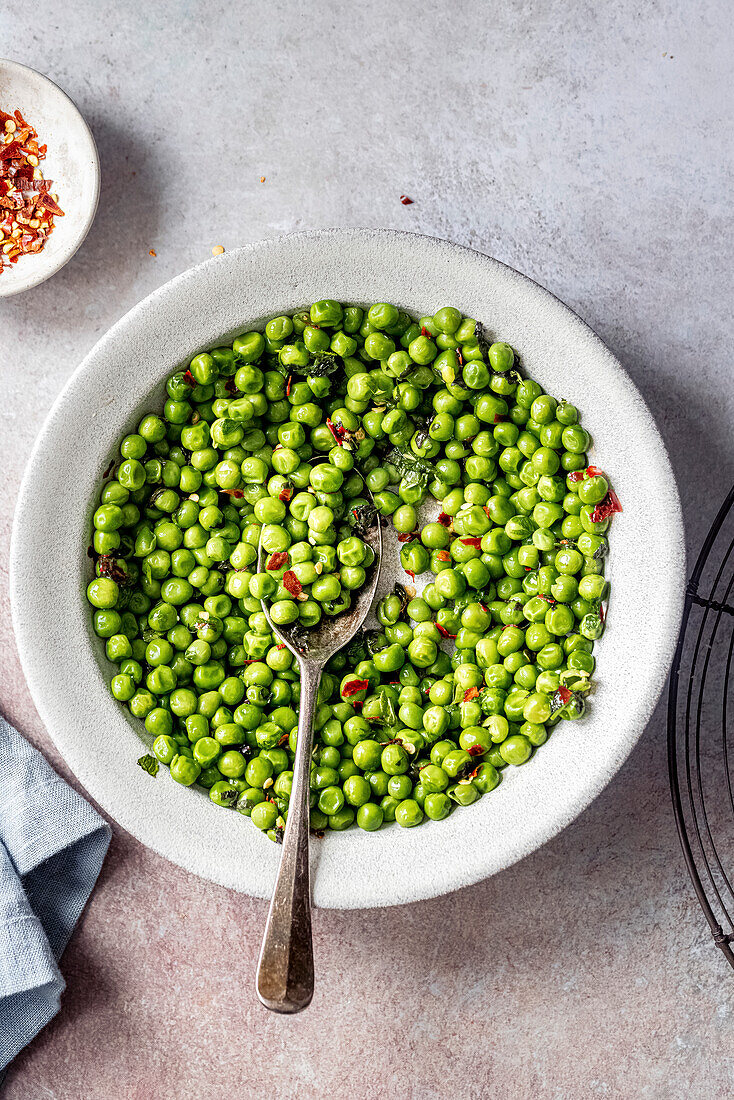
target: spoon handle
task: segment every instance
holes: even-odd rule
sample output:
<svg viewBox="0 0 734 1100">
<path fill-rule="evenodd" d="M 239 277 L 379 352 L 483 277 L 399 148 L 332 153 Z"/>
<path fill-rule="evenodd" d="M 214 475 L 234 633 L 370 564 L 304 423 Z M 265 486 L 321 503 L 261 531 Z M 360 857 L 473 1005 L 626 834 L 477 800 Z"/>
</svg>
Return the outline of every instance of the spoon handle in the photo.
<svg viewBox="0 0 734 1100">
<path fill-rule="evenodd" d="M 311 1002 L 314 986 L 314 968 L 312 942 L 309 855 L 310 810 L 309 805 L 311 751 L 313 732 L 313 721 L 322 669 L 319 664 L 301 660 L 301 679 L 300 712 L 292 788 L 278 874 L 271 902 L 257 969 L 256 984 L 257 995 L 265 1007 L 278 1013 L 296 1013 L 307 1007 Z"/>
</svg>

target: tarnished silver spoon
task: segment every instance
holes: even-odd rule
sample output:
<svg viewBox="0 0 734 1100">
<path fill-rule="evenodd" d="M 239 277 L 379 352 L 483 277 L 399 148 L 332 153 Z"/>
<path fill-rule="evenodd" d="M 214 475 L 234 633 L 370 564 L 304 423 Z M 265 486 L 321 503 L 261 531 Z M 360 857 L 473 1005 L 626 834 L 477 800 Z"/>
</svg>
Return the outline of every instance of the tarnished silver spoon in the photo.
<svg viewBox="0 0 734 1100">
<path fill-rule="evenodd" d="M 281 1013 L 296 1013 L 307 1007 L 312 999 L 314 987 L 314 967 L 312 941 L 309 851 L 309 803 L 313 724 L 318 689 L 325 663 L 353 638 L 364 622 L 372 604 L 377 586 L 382 558 L 382 538 L 379 515 L 375 513 L 360 535 L 376 554 L 366 585 L 357 594 L 349 610 L 334 618 L 325 618 L 314 628 L 294 637 L 290 627 L 279 627 L 274 624 L 264 601 L 262 607 L 272 631 L 297 659 L 301 676 L 298 731 L 291 793 L 283 839 L 281 859 L 267 920 L 256 976 L 257 995 L 266 1008 Z M 260 545 L 258 555 L 258 570 L 262 572 L 265 555 Z"/>
</svg>

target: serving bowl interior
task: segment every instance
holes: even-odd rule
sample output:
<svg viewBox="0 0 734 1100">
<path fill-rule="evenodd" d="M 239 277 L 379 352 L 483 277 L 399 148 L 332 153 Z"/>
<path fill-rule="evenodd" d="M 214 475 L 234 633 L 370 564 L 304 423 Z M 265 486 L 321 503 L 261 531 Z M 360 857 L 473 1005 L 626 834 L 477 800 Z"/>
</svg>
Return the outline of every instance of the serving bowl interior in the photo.
<svg viewBox="0 0 734 1100">
<path fill-rule="evenodd" d="M 104 810 L 141 841 L 187 869 L 226 886 L 263 898 L 271 892 L 280 851 L 244 817 L 213 805 L 203 791 L 182 788 L 162 769 L 156 780 L 134 765 L 149 740 L 143 729 L 108 692 L 112 670 L 93 631 L 84 589 L 93 572 L 88 548 L 92 515 L 104 470 L 116 456 L 120 437 L 163 400 L 164 379 L 198 352 L 225 341 L 270 317 L 327 296 L 361 305 L 385 299 L 418 316 L 450 303 L 482 321 L 493 338 L 507 340 L 517 348 L 525 371 L 552 393 L 576 403 L 594 442 L 589 457 L 607 472 L 625 509 L 613 522 L 608 574 L 612 587 L 606 634 L 598 645 L 596 688 L 583 721 L 562 723 L 526 766 L 507 769 L 497 790 L 444 820 L 406 831 L 393 824 L 369 835 L 355 828 L 313 842 L 315 904 L 348 908 L 406 903 L 469 885 L 528 854 L 564 827 L 604 788 L 633 747 L 654 708 L 669 669 L 681 614 L 685 567 L 680 503 L 665 449 L 644 402 L 608 349 L 576 315 L 536 283 L 490 258 L 440 240 L 388 231 L 332 230 L 284 237 L 232 252 L 188 271 L 146 299 L 110 330 L 76 371 L 51 411 L 31 457 L 19 498 L 11 550 L 11 601 L 21 659 L 39 712 L 71 769 Z M 403 578 L 393 547 L 380 587 Z"/>
<path fill-rule="evenodd" d="M 58 271 L 76 252 L 91 226 L 98 204 L 100 177 L 98 154 L 93 136 L 86 122 L 70 98 L 48 78 L 28 67 L 13 61 L 0 59 L 0 108 L 10 114 L 17 109 L 38 134 L 40 143 L 48 145 L 46 158 L 39 163 L 45 179 L 53 181 L 52 191 L 57 192 L 64 215 L 55 217 L 53 231 L 40 252 L 22 257 L 0 275 L 0 298 L 12 296 L 39 284 Z"/>
</svg>

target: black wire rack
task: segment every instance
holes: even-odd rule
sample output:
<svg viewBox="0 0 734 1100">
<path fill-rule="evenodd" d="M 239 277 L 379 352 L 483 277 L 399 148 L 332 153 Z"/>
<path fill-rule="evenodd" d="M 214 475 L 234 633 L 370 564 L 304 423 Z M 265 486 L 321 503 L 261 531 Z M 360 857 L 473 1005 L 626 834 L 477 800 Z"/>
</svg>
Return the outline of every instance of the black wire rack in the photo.
<svg viewBox="0 0 734 1100">
<path fill-rule="evenodd" d="M 727 729 L 734 643 L 734 486 L 723 504 L 705 540 L 686 591 L 682 627 L 673 663 L 668 700 L 668 752 L 670 781 L 676 822 L 687 868 L 714 941 L 734 968 L 734 890 L 732 886 L 734 847 L 734 731 L 730 741 Z"/>
</svg>

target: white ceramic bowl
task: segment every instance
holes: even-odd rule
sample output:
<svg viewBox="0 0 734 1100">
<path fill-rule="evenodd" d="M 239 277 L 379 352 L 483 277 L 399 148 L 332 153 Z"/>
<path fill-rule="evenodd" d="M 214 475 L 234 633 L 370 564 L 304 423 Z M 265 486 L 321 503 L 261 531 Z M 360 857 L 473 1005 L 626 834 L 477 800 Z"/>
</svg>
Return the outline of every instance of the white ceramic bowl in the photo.
<svg viewBox="0 0 734 1100">
<path fill-rule="evenodd" d="M 10 114 L 17 108 L 38 133 L 40 143 L 48 146 L 46 157 L 40 164 L 44 177 L 53 181 L 53 191 L 57 192 L 64 217 L 55 217 L 53 231 L 41 252 L 22 257 L 0 275 L 0 298 L 14 295 L 39 284 L 55 274 L 75 253 L 86 236 L 95 216 L 99 197 L 100 171 L 96 146 L 90 129 L 72 101 L 56 84 L 31 68 L 9 60 L 0 59 L 0 108 Z"/>
<path fill-rule="evenodd" d="M 18 503 L 11 552 L 12 607 L 21 659 L 40 715 L 72 770 L 101 806 L 136 838 L 190 871 L 258 897 L 270 894 L 280 850 L 244 818 L 214 806 L 204 792 L 178 787 L 163 768 L 155 781 L 134 763 L 143 750 L 141 729 L 112 698 L 107 687 L 112 670 L 92 629 L 84 589 L 93 572 L 89 558 L 90 520 L 103 474 L 123 433 L 134 429 L 142 413 L 160 402 L 165 377 L 199 351 L 231 338 L 272 314 L 292 310 L 325 296 L 362 304 L 385 299 L 415 313 L 432 313 L 447 302 L 482 320 L 492 334 L 515 345 L 529 374 L 553 393 L 577 403 L 595 440 L 591 458 L 608 472 L 625 509 L 613 522 L 609 576 L 613 585 L 607 631 L 598 646 L 597 688 L 583 721 L 562 723 L 527 766 L 507 769 L 497 790 L 442 822 L 405 830 L 393 825 L 371 835 L 354 828 L 313 843 L 315 904 L 332 907 L 365 907 L 409 902 L 471 884 L 528 854 L 564 827 L 592 801 L 621 765 L 642 732 L 664 684 L 678 632 L 684 586 L 684 542 L 679 501 L 668 458 L 649 411 L 615 358 L 575 314 L 534 282 L 494 260 L 440 240 L 388 231 L 333 230 L 285 237 L 232 252 L 186 272 L 143 301 L 111 329 L 80 366 L 53 407 L 31 457 Z"/>
</svg>

